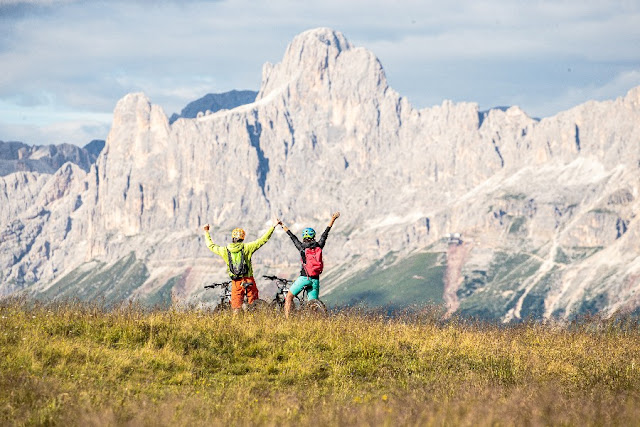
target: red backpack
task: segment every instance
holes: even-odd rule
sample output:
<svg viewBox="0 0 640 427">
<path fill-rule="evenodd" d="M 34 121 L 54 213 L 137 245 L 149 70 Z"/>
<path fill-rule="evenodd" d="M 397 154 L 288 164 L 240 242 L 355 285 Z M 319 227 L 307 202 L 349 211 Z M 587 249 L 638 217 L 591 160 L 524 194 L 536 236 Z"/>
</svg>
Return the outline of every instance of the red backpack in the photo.
<svg viewBox="0 0 640 427">
<path fill-rule="evenodd" d="M 308 277 L 317 276 L 321 274 L 323 270 L 322 248 L 318 246 L 313 248 L 307 248 L 304 250 L 303 267 Z"/>
</svg>

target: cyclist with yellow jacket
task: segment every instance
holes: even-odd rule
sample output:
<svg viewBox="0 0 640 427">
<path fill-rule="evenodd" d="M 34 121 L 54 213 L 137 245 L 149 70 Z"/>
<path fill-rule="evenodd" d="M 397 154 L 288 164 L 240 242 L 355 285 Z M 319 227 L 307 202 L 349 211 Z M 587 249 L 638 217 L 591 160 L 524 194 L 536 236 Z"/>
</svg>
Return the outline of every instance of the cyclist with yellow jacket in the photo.
<svg viewBox="0 0 640 427">
<path fill-rule="evenodd" d="M 235 228 L 232 232 L 232 242 L 226 246 L 220 246 L 214 243 L 209 232 L 209 224 L 204 226 L 205 235 L 208 248 L 216 254 L 222 257 L 227 265 L 227 270 L 229 275 L 232 280 L 232 288 L 231 305 L 234 312 L 238 312 L 242 307 L 245 291 L 250 305 L 259 297 L 258 289 L 253 275 L 253 271 L 251 259 L 254 252 L 256 251 L 267 242 L 273 233 L 276 225 L 281 224 L 280 220 L 276 219 L 274 225 L 260 238 L 252 242 L 244 243 L 245 235 L 245 231 L 240 228 Z"/>
</svg>

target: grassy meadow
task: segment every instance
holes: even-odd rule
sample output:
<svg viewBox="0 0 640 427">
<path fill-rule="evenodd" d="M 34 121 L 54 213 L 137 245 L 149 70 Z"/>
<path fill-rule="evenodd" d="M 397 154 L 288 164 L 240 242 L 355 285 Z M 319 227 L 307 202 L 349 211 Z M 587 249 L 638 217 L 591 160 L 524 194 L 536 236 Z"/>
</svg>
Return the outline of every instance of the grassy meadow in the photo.
<svg viewBox="0 0 640 427">
<path fill-rule="evenodd" d="M 640 425 L 640 329 L 635 319 L 617 320 L 585 319 L 565 325 L 526 323 L 506 327 L 457 319 L 439 321 L 439 310 L 433 307 L 392 318 L 354 311 L 333 312 L 328 318 L 295 317 L 287 321 L 272 312 L 233 316 L 189 308 L 149 311 L 134 305 L 110 311 L 87 303 L 36 304 L 18 300 L 0 300 L 0 425 L 462 425 Z"/>
</svg>

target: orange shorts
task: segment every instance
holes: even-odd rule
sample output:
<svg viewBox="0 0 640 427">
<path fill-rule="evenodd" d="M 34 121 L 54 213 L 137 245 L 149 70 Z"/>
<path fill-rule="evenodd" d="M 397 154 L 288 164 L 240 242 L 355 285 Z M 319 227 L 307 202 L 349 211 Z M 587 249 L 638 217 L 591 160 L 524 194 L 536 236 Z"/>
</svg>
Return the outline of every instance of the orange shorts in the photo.
<svg viewBox="0 0 640 427">
<path fill-rule="evenodd" d="M 250 283 L 246 289 L 248 301 L 249 305 L 253 302 L 258 299 L 258 289 L 254 277 L 247 277 L 240 280 L 232 280 L 231 299 L 231 305 L 233 309 L 237 309 L 241 308 L 244 301 L 245 290 L 242 285 L 244 281 Z"/>
</svg>

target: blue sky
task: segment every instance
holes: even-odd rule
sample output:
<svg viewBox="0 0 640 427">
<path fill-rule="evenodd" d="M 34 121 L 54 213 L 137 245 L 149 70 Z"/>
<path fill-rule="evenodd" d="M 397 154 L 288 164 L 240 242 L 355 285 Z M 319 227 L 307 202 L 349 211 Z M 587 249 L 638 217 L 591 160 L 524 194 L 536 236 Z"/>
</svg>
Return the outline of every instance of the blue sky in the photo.
<svg viewBox="0 0 640 427">
<path fill-rule="evenodd" d="M 0 141 L 18 140 L 29 144 L 72 143 L 82 146 L 94 138 L 106 138 L 116 102 L 127 93 L 143 91 L 169 115 L 205 94 L 238 89 L 259 90 L 263 62 L 279 63 L 290 40 L 304 30 L 322 26 L 341 31 L 352 44 L 369 49 L 381 60 L 391 86 L 418 108 L 440 104 L 445 100 L 477 102 L 482 110 L 497 106 L 518 105 L 532 117 L 546 117 L 591 99 L 615 99 L 640 83 L 640 1 L 538 0 L 381 1 L 325 0 L 321 2 L 236 0 L 232 1 L 123 0 L 0 0 Z"/>
</svg>

